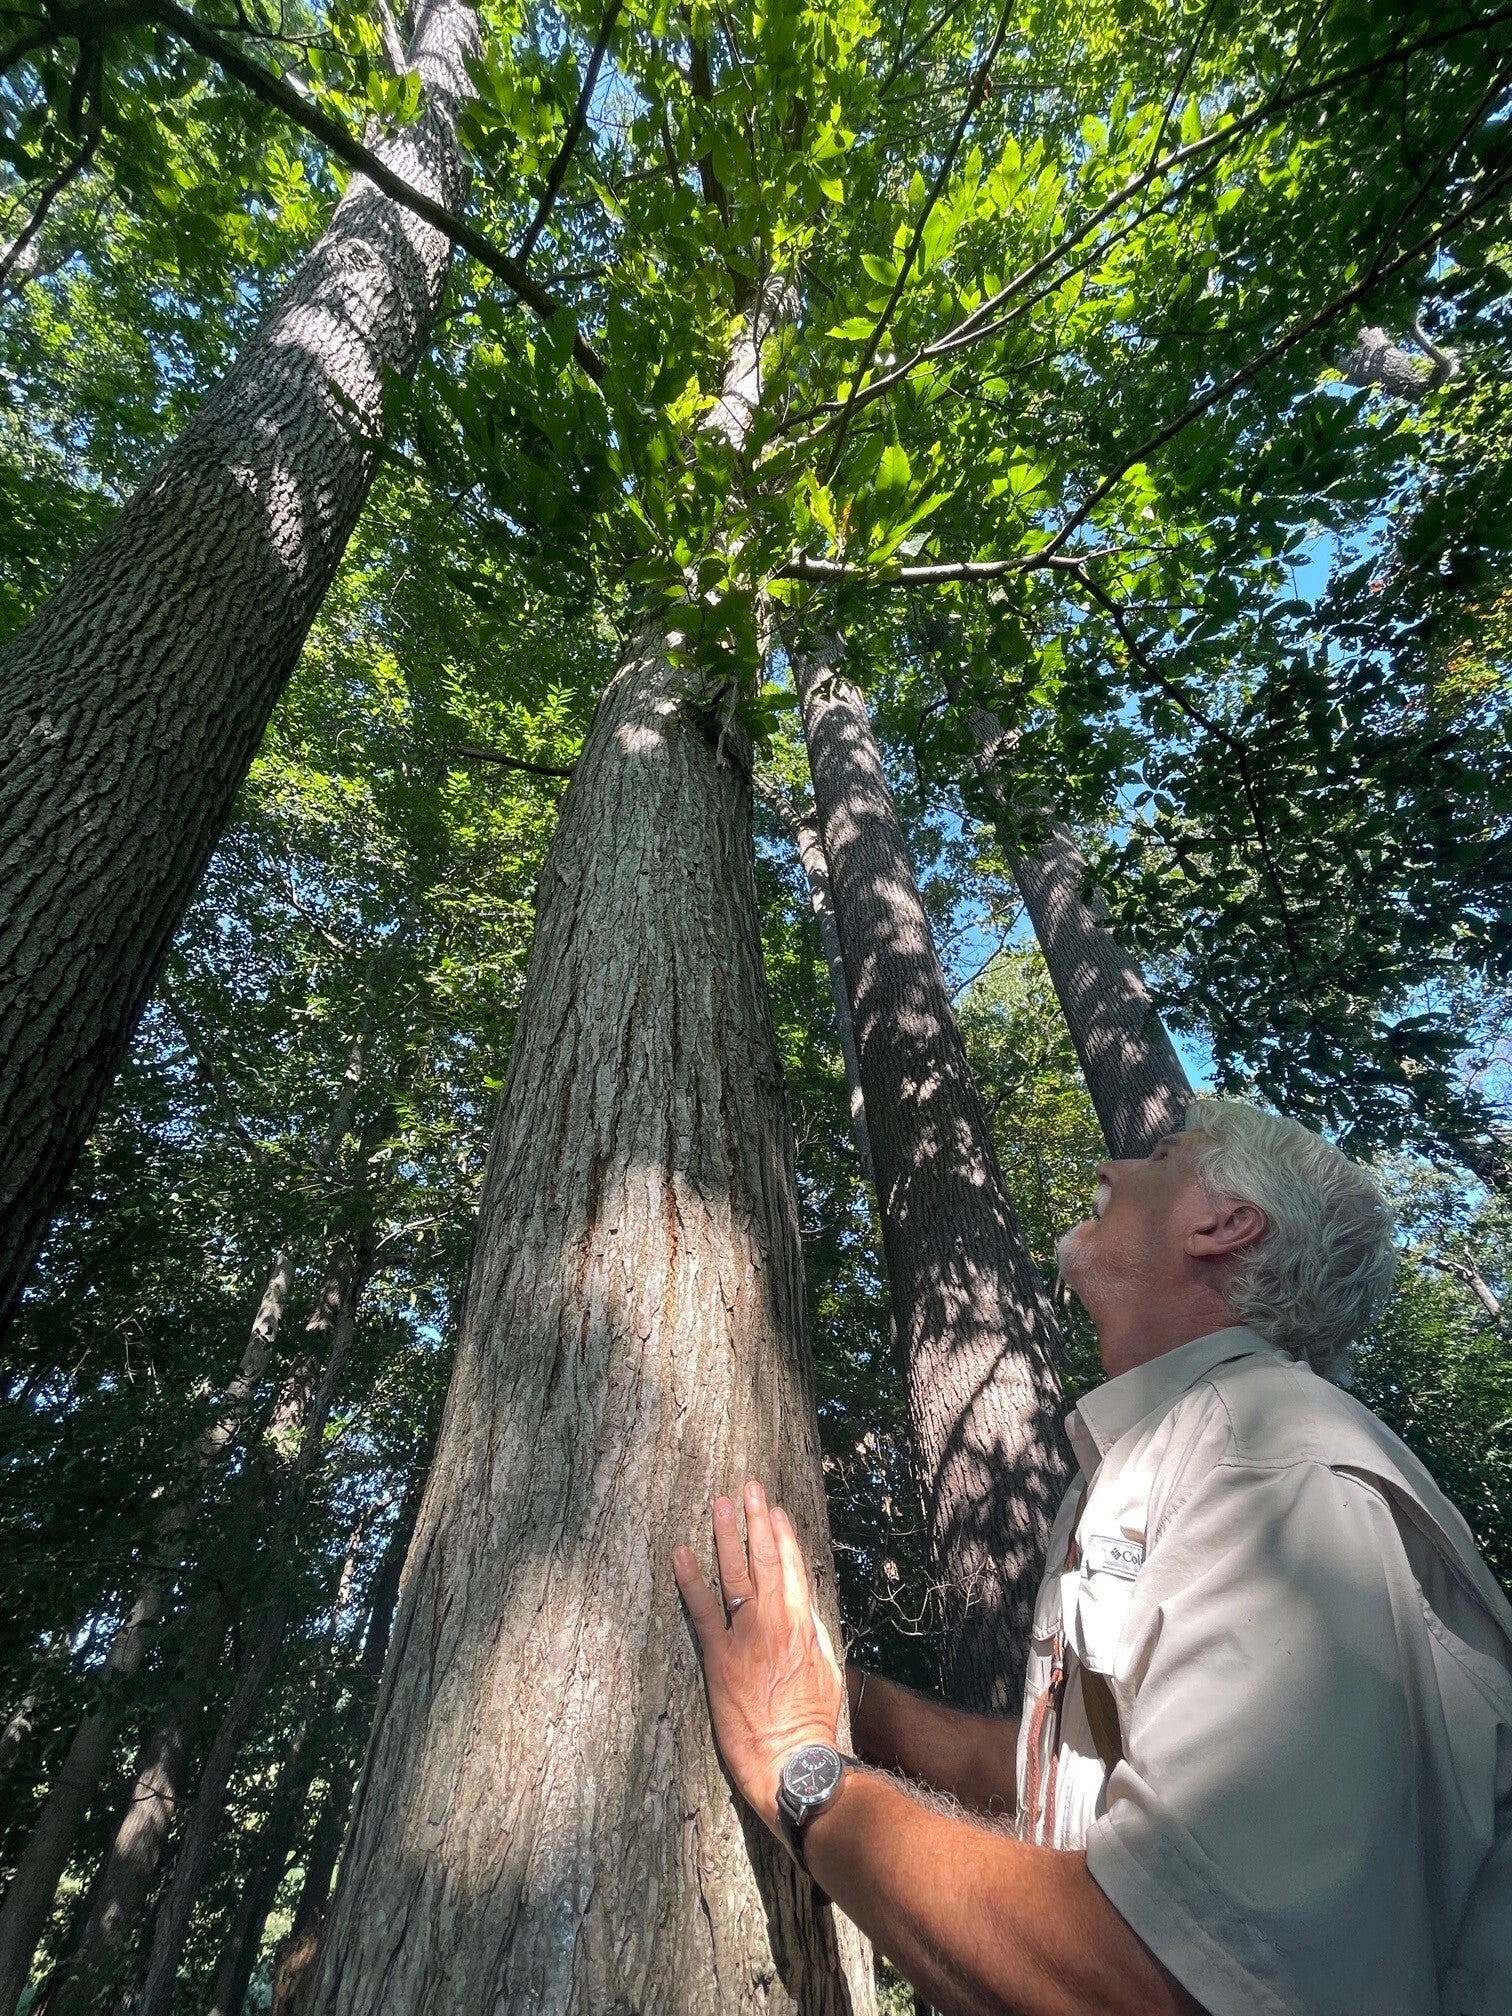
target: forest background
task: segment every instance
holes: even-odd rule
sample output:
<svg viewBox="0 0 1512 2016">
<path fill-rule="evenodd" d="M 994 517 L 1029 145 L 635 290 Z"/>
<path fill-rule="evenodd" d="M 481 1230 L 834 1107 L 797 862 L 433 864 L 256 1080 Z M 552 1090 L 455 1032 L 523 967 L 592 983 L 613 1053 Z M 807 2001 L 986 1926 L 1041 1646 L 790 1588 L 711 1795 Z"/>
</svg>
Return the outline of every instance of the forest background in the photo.
<svg viewBox="0 0 1512 2016">
<path fill-rule="evenodd" d="M 1105 1135 L 1024 906 L 1024 861 L 1068 828 L 1195 1081 L 1274 1103 L 1378 1164 L 1401 1219 L 1401 1285 L 1355 1363 L 1357 1390 L 1425 1458 L 1512 1582 L 1512 1366 L 1508 1353 L 1509 843 L 1511 10 L 1478 7 L 782 4 L 744 19 L 718 8 L 484 6 L 463 16 L 457 154 L 429 198 L 465 221 L 414 359 L 378 372 L 376 404 L 338 417 L 360 436 L 372 489 L 266 705 L 205 767 L 240 787 L 206 869 L 164 823 L 151 840 L 189 904 L 118 985 L 151 992 L 102 1109 L 86 1089 L 68 1123 L 85 1145 L 5 1343 L 0 1868 L 26 1870 L 87 1728 L 94 1772 L 0 1965 L 7 2009 L 304 2007 L 451 1368 L 483 1174 L 569 795 L 608 849 L 633 850 L 589 728 L 656 628 L 671 706 L 755 817 L 755 886 L 778 1069 L 791 1117 L 825 1490 L 846 1639 L 868 1665 L 933 1685 L 949 1623 L 933 1580 L 874 1184 L 839 1026 L 849 1010 L 794 839 L 814 796 L 793 670 L 817 651 L 863 694 L 1003 1177 L 1063 1331 L 1068 1392 L 1096 1376 L 1091 1340 L 1053 1284 L 1053 1237 L 1083 1212 Z M 421 136 L 439 88 L 412 51 L 445 10 L 142 4 L 1 12 L 0 635 L 20 638 L 157 465 L 290 287 L 365 149 Z M 597 913 L 603 986 L 629 1003 L 575 1066 L 634 1040 L 638 952 L 728 870 L 694 830 L 661 836 L 687 880 Z M 173 648 L 206 657 L 239 593 L 235 542 L 209 544 L 202 605 L 172 610 Z M 106 713 L 127 821 L 198 787 L 196 763 L 155 772 Z M 737 425 L 718 396 L 753 302 L 768 317 Z M 606 2008 L 601 1955 L 571 1991 Z M 3 876 L 27 865 L 24 829 L 8 825 Z M 585 1384 L 577 1432 L 592 1446 L 603 1417 Z"/>
</svg>

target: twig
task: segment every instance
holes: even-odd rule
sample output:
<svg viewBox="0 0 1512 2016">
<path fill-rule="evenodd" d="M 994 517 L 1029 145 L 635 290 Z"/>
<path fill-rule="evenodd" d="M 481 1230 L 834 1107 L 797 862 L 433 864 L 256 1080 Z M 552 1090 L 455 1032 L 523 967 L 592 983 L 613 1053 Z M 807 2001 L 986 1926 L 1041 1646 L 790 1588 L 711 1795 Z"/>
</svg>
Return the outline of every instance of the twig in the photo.
<svg viewBox="0 0 1512 2016">
<path fill-rule="evenodd" d="M 93 131 L 88 135 L 75 157 L 45 185 L 30 219 L 0 258 L 0 289 L 7 284 L 13 271 L 40 231 L 54 202 L 63 191 L 91 162 L 99 141 L 99 131 Z"/>
</svg>

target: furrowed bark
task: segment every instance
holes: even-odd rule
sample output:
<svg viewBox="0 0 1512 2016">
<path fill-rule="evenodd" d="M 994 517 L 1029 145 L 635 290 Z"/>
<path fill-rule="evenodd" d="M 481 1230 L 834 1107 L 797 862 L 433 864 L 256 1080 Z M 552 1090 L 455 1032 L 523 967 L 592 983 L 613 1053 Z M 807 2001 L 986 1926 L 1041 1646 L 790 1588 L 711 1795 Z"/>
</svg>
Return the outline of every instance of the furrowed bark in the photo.
<svg viewBox="0 0 1512 2016">
<path fill-rule="evenodd" d="M 851 1129 L 864 1175 L 875 1190 L 875 1178 L 848 991 L 827 862 L 817 824 L 801 812 L 787 792 L 770 779 L 759 781 L 759 788 L 790 839 L 806 879 L 829 978 L 838 1040 L 846 1076 Z"/>
<path fill-rule="evenodd" d="M 706 1533 L 710 1496 L 759 1475 L 791 1510 L 819 1576 L 823 1610 L 835 1615 L 802 1291 L 791 1139 L 765 995 L 750 839 L 750 784 L 739 761 L 717 762 L 711 734 L 689 717 L 682 682 L 650 635 L 609 686 L 576 767 L 540 884 L 536 941 L 487 1175 L 447 1412 L 404 1578 L 400 1609 L 312 2006 L 333 2016 L 406 2016 L 461 2009 L 570 2015 L 857 2011 L 871 2006 L 864 1948 L 734 1800 L 712 1747 L 696 1658 L 668 1565 L 675 1542 Z"/>
<path fill-rule="evenodd" d="M 306 1487 L 322 1459 L 324 1426 L 351 1349 L 358 1303 L 372 1259 L 372 1235 L 365 1225 L 336 1239 L 315 1307 L 306 1325 L 306 1346 L 286 1387 L 286 1419 L 277 1408 L 269 1434 L 276 1440 L 291 1426 L 294 1408 L 300 1409 L 299 1441 L 281 1498 L 278 1531 L 272 1545 L 274 1586 L 251 1620 L 232 1697 L 211 1741 L 177 1849 L 172 1875 L 157 1911 L 146 1976 L 136 2007 L 136 2016 L 166 2016 L 191 1915 L 224 1818 L 227 1791 L 233 1769 L 277 1671 L 292 1599 L 281 1571 Z"/>
<path fill-rule="evenodd" d="M 1419 403 L 1426 394 L 1459 374 L 1459 356 L 1432 344 L 1415 323 L 1412 333 L 1418 348 L 1414 350 L 1394 341 L 1387 330 L 1377 325 L 1362 327 L 1354 344 L 1339 354 L 1336 361 L 1340 374 L 1353 386 L 1378 389 L 1409 403 Z"/>
<path fill-rule="evenodd" d="M 302 2016 L 319 1956 L 334 1875 L 347 1823 L 356 1774 L 355 1765 L 372 1716 L 375 1694 L 387 1655 L 404 1562 L 413 1533 L 421 1495 L 418 1487 L 405 1500 L 369 1595 L 369 1617 L 354 1683 L 344 1714 L 345 1737 L 329 1775 L 314 1828 L 304 1855 L 304 1874 L 289 1933 L 280 1945 L 274 1959 L 272 2016 Z M 429 1455 L 419 1467 L 416 1486 L 423 1486 L 429 1467 Z"/>
<path fill-rule="evenodd" d="M 1087 864 L 1063 822 L 1053 821 L 1048 837 L 1032 851 L 1018 845 L 1016 809 L 1000 770 L 1008 737 L 994 715 L 979 707 L 971 710 L 970 725 L 982 751 L 978 772 L 996 808 L 998 836 L 1024 901 L 1077 1054 L 1111 1156 L 1122 1159 L 1146 1156 L 1165 1135 L 1180 1129 L 1193 1090 L 1151 998 L 1138 962 L 1122 947 L 1106 924 L 1106 904 L 1090 885 Z"/>
<path fill-rule="evenodd" d="M 377 465 L 386 381 L 414 370 L 443 291 L 450 241 L 357 177 L 351 182 L 326 231 L 228 373 L 137 493 L 39 613 L 0 653 L 0 1244 L 0 1313 L 18 1293 L 166 952 L 355 525 Z M 467 181 L 454 129 L 479 35 L 467 0 L 425 0 L 409 55 L 427 92 L 422 117 L 381 143 L 382 157 L 414 186 L 455 208 Z"/>
<path fill-rule="evenodd" d="M 199 1498 L 186 1496 L 164 1511 L 157 1522 L 153 1557 L 130 1612 L 116 1634 L 106 1659 L 101 1703 L 82 1720 L 25 1847 L 0 1911 L 0 2016 L 13 2016 L 81 1823 L 108 1764 L 128 1695 L 128 1684 L 141 1667 L 163 1609 L 166 1587 L 180 1560 L 184 1538 L 198 1510 Z M 273 1347 L 292 1282 L 292 1262 L 285 1252 L 276 1256 L 253 1320 L 249 1341 L 218 1418 L 197 1439 L 190 1454 L 201 1472 L 224 1457 L 235 1443 Z"/>
<path fill-rule="evenodd" d="M 997 1164 L 986 1115 L 968 1067 L 864 698 L 836 669 L 838 645 L 793 655 L 820 829 L 829 866 L 869 1127 L 896 1337 L 905 1379 L 912 1451 L 924 1509 L 929 1564 L 941 1611 L 942 1679 L 951 1699 L 976 1708 L 1008 1710 L 1018 1705 L 1046 1533 L 1066 1478 L 1059 1433 L 1058 1332 Z"/>
</svg>

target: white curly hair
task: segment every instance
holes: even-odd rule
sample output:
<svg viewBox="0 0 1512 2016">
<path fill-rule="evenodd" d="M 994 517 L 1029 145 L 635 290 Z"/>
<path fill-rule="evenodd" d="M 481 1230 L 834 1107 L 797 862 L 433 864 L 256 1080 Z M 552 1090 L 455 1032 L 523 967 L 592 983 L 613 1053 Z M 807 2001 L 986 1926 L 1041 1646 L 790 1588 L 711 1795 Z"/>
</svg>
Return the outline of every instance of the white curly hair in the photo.
<svg viewBox="0 0 1512 2016">
<path fill-rule="evenodd" d="M 1186 1107 L 1185 1129 L 1208 1137 L 1197 1156 L 1197 1177 L 1210 1198 L 1255 1204 L 1265 1214 L 1268 1229 L 1236 1266 L 1225 1296 L 1237 1319 L 1334 1380 L 1348 1384 L 1349 1350 L 1373 1321 L 1389 1294 L 1397 1263 L 1393 1216 L 1374 1177 L 1300 1123 L 1240 1102 L 1199 1096 Z"/>
</svg>

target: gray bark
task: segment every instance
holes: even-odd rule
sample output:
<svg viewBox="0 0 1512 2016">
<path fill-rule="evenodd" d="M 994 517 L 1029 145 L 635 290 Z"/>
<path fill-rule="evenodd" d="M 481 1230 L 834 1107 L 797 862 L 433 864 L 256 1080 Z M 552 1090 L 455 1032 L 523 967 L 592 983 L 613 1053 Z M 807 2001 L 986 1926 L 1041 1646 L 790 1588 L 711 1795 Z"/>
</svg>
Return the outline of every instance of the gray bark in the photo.
<svg viewBox="0 0 1512 2016">
<path fill-rule="evenodd" d="M 817 824 L 799 810 L 787 792 L 770 779 L 760 780 L 759 788 L 790 839 L 805 876 L 829 977 L 837 1034 L 845 1071 L 851 1129 L 864 1175 L 875 1190 L 875 1173 L 869 1140 L 849 996 L 827 862 Z"/>
<path fill-rule="evenodd" d="M 358 1303 L 372 1259 L 372 1239 L 366 1227 L 336 1239 L 317 1301 L 306 1326 L 305 1345 L 269 1431 L 276 1440 L 293 1432 L 298 1409 L 297 1445 L 281 1496 L 278 1527 L 271 1546 L 273 1587 L 251 1620 L 232 1696 L 208 1749 L 178 1846 L 172 1874 L 157 1911 L 145 1981 L 137 2005 L 136 2016 L 166 2016 L 191 1915 L 222 1824 L 231 1774 L 278 1669 L 290 1611 L 286 1558 L 306 1486 L 322 1460 L 324 1424 L 351 1350 Z"/>
<path fill-rule="evenodd" d="M 1180 1128 L 1192 1089 L 1151 998 L 1140 966 L 1108 929 L 1106 904 L 1091 883 L 1087 864 L 1064 822 L 1052 820 L 1048 837 L 1033 850 L 1020 844 L 1021 812 L 1005 770 L 1018 739 L 990 711 L 974 705 L 968 721 L 980 751 L 975 768 L 995 808 L 999 840 L 1024 900 L 1111 1155 L 1121 1159 L 1143 1157 L 1167 1134 Z"/>
<path fill-rule="evenodd" d="M 911 1446 L 923 1504 L 929 1567 L 940 1605 L 943 1683 L 952 1700 L 981 1709 L 1011 1710 L 1021 1693 L 1032 1609 L 1048 1527 L 1065 1482 L 1057 1377 L 1058 1331 L 999 1172 L 984 1108 L 971 1076 L 864 699 L 835 669 L 838 645 L 794 656 L 819 824 L 830 872 L 872 1147 L 897 1346 L 905 1379 Z"/>
<path fill-rule="evenodd" d="M 13 2016 L 78 1831 L 111 1756 L 132 1677 L 139 1671 L 162 1613 L 167 1585 L 181 1558 L 183 1543 L 201 1500 L 188 1495 L 166 1509 L 157 1519 L 153 1556 L 130 1611 L 115 1636 L 104 1666 L 101 1703 L 82 1720 L 26 1845 L 0 1911 L 0 2016 Z M 222 1459 L 233 1446 L 268 1361 L 293 1279 L 288 1254 L 276 1256 L 253 1320 L 248 1344 L 215 1422 L 197 1438 L 191 1453 L 200 1472 Z"/>
<path fill-rule="evenodd" d="M 451 247 L 443 235 L 354 177 L 325 232 L 219 386 L 98 542 L 0 656 L 0 1313 L 19 1290 L 163 959 L 354 527 L 376 468 L 386 381 L 413 371 L 441 296 Z M 479 35 L 467 0 L 425 0 L 410 53 L 427 91 L 423 117 L 380 143 L 383 157 L 415 187 L 455 209 L 466 185 L 454 127 Z"/>
<path fill-rule="evenodd" d="M 1426 394 L 1459 374 L 1458 354 L 1436 347 L 1415 323 L 1412 331 L 1416 350 L 1396 342 L 1384 328 L 1372 324 L 1361 329 L 1355 343 L 1336 357 L 1337 369 L 1350 384 L 1363 388 L 1376 388 L 1410 403 L 1418 403 Z"/>
<path fill-rule="evenodd" d="M 710 1496 L 757 1475 L 791 1511 L 818 1574 L 820 1607 L 836 1620 L 805 1323 L 792 1145 L 765 992 L 750 840 L 750 782 L 733 750 L 722 764 L 652 635 L 610 684 L 576 767 L 540 885 L 536 941 L 486 1182 L 446 1416 L 419 1520 L 312 2005 L 335 2016 L 420 2016 L 420 2012 L 767 2016 L 871 2009 L 867 1951 L 734 1798 L 712 1745 L 695 1654 L 669 1569 L 673 1544 L 706 1533 Z"/>
</svg>

